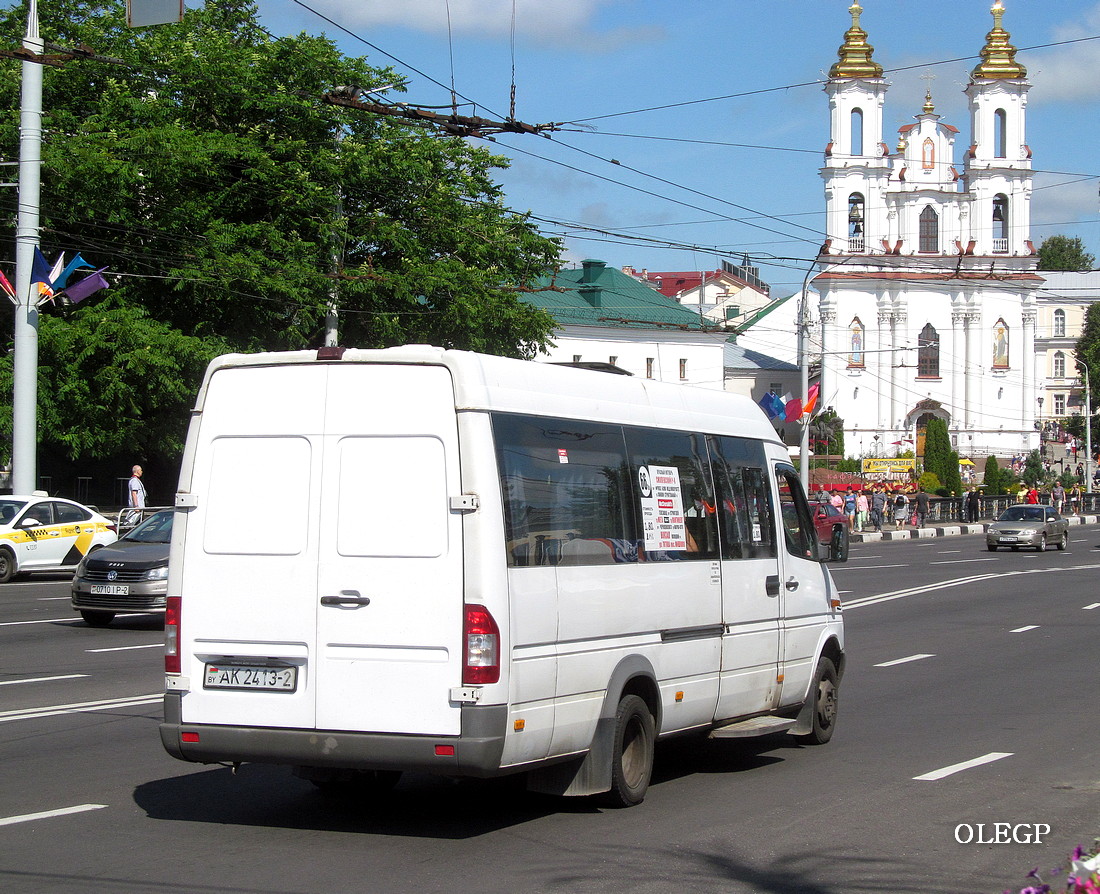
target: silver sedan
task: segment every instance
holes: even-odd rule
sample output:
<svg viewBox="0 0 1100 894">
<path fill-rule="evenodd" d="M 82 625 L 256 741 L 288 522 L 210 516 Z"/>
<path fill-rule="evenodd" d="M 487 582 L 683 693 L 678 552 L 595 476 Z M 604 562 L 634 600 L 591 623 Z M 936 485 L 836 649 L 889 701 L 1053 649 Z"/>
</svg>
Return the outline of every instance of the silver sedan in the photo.
<svg viewBox="0 0 1100 894">
<path fill-rule="evenodd" d="M 986 529 L 987 550 L 995 551 L 1000 547 L 1009 547 L 1014 551 L 1023 546 L 1033 547 L 1040 551 L 1045 550 L 1049 543 L 1064 551 L 1068 543 L 1068 521 L 1057 513 L 1053 507 L 1040 505 L 1023 504 L 1010 506 Z"/>
</svg>

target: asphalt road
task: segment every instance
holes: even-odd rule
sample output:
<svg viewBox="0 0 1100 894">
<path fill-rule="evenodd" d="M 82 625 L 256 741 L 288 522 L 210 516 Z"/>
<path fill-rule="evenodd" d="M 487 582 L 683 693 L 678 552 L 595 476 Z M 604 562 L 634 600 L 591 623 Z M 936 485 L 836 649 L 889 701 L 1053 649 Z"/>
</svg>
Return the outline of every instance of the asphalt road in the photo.
<svg viewBox="0 0 1100 894">
<path fill-rule="evenodd" d="M 837 734 L 827 747 L 807 748 L 782 735 L 755 742 L 676 740 L 659 745 L 655 780 L 643 805 L 630 810 L 604 811 L 588 801 L 529 795 L 509 781 L 449 781 L 408 774 L 393 793 L 368 803 L 333 801 L 282 769 L 247 765 L 238 772 L 176 762 L 159 745 L 162 625 L 144 616 L 118 620 L 109 630 L 90 629 L 69 611 L 65 580 L 18 582 L 0 587 L 0 891 L 237 894 L 340 894 L 344 892 L 781 892 L 785 894 L 1019 891 L 1036 865 L 1045 872 L 1100 833 L 1100 747 L 1096 645 L 1100 619 L 1100 527 L 1073 528 L 1068 551 L 987 553 L 979 535 L 853 546 L 849 563 L 832 567 L 845 601 L 849 657 Z M 1031 843 L 993 843 L 1003 822 Z"/>
</svg>

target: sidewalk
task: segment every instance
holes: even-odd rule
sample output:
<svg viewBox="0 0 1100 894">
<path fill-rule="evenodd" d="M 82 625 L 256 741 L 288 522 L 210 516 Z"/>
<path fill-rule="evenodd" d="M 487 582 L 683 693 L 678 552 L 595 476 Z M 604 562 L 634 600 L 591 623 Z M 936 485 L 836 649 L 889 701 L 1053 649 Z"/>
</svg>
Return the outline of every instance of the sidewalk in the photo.
<svg viewBox="0 0 1100 894">
<path fill-rule="evenodd" d="M 918 528 L 908 525 L 901 530 L 885 529 L 881 532 L 851 533 L 849 538 L 851 543 L 862 543 L 886 541 L 920 539 L 968 534 L 983 534 L 991 522 L 971 524 L 963 523 L 929 525 L 923 528 Z M 1065 516 L 1071 527 L 1097 523 L 1100 519 L 1099 515 L 1084 515 L 1080 516 Z"/>
</svg>

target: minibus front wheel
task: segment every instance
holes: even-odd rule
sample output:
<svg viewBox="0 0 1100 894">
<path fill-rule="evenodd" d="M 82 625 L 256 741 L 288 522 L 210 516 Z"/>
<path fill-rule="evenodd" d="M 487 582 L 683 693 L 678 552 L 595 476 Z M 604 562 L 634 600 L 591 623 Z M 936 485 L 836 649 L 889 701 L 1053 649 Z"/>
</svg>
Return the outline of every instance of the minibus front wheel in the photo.
<svg viewBox="0 0 1100 894">
<path fill-rule="evenodd" d="M 830 658 L 823 656 L 819 659 L 806 710 L 812 711 L 810 717 L 812 724 L 809 732 L 798 737 L 799 741 L 809 745 L 824 744 L 831 739 L 836 722 L 839 692 L 839 680 L 835 665 Z"/>
<path fill-rule="evenodd" d="M 655 739 L 655 721 L 645 701 L 637 695 L 627 694 L 620 700 L 616 714 L 612 758 L 612 786 L 605 799 L 608 805 L 614 807 L 629 807 L 641 803 L 647 791 L 653 767 Z"/>
</svg>

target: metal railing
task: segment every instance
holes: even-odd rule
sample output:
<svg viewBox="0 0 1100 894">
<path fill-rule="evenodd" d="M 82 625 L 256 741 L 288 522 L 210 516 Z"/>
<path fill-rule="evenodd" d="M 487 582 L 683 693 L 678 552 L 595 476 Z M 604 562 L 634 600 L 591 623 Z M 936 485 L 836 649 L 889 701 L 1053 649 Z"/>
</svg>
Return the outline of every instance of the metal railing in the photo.
<svg viewBox="0 0 1100 894">
<path fill-rule="evenodd" d="M 156 513 L 160 511 L 174 508 L 170 506 L 131 508 L 123 508 L 114 513 L 104 513 L 109 519 L 113 515 L 116 521 L 118 534 L 120 537 L 131 530 Z"/>
</svg>

